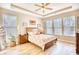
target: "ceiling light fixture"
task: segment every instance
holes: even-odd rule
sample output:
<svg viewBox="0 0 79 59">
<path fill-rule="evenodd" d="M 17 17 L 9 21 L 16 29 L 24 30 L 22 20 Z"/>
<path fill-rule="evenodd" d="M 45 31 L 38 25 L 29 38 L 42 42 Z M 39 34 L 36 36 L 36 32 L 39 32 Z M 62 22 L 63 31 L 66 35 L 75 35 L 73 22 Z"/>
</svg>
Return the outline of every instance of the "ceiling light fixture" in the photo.
<svg viewBox="0 0 79 59">
<path fill-rule="evenodd" d="M 52 10 L 52 8 L 50 8 L 47 6 L 51 4 L 49 3 L 42 3 L 40 4 L 35 4 L 36 8 L 37 7 L 39 8 L 34 11 L 37 11 L 42 10 L 43 14 L 44 14 L 46 10 Z"/>
</svg>

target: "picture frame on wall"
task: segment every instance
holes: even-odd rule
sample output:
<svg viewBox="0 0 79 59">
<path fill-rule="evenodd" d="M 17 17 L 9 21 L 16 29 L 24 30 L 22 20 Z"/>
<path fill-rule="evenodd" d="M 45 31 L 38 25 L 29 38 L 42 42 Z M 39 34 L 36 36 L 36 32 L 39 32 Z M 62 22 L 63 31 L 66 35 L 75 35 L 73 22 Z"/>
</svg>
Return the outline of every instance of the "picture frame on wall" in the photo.
<svg viewBox="0 0 79 59">
<path fill-rule="evenodd" d="M 36 25 L 36 21 L 32 20 L 30 20 L 30 25 Z"/>
</svg>

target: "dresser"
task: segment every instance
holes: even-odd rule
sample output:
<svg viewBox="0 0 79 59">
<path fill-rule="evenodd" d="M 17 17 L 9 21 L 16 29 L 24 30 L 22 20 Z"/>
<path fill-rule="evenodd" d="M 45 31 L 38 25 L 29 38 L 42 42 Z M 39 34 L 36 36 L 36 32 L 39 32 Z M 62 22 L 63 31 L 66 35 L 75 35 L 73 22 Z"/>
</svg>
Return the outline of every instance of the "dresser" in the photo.
<svg viewBox="0 0 79 59">
<path fill-rule="evenodd" d="M 77 16 L 77 28 L 76 39 L 76 54 L 79 54 L 79 16 Z"/>
<path fill-rule="evenodd" d="M 76 53 L 79 54 L 79 33 L 76 33 Z"/>
<path fill-rule="evenodd" d="M 27 42 L 28 42 L 28 34 L 23 34 L 25 35 L 19 35 L 19 44 L 23 44 Z"/>
</svg>

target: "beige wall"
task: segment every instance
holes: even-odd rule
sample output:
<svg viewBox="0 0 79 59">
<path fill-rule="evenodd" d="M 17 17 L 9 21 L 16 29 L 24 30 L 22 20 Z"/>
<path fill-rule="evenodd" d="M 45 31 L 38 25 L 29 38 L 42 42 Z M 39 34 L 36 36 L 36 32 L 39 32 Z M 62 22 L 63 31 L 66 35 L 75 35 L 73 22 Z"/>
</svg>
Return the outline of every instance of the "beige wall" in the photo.
<svg viewBox="0 0 79 59">
<path fill-rule="evenodd" d="M 2 16 L 0 12 L 0 27 L 2 24 Z"/>
<path fill-rule="evenodd" d="M 52 19 L 52 20 L 56 18 L 61 17 L 63 21 L 63 17 L 66 16 L 76 16 L 76 20 L 78 15 L 79 17 L 79 10 L 75 10 L 75 11 L 68 12 L 57 15 L 51 16 L 43 19 L 43 25 L 46 21 L 47 20 Z M 65 36 L 61 35 L 63 36 L 56 36 L 59 40 L 68 42 L 72 43 L 76 43 L 76 37 L 69 36 Z M 76 27 L 76 32 L 79 28 Z M 79 25 L 77 23 L 76 25 L 79 27 Z M 44 31 L 46 31 L 45 28 Z M 79 19 L 78 18 L 78 20 L 79 20 Z"/>
<path fill-rule="evenodd" d="M 18 17 L 18 31 L 21 31 L 19 33 L 23 34 L 26 33 L 26 27 L 37 27 L 37 23 L 38 24 L 42 25 L 41 20 L 38 18 L 31 16 L 30 16 L 23 14 L 19 14 Z M 31 25 L 30 22 L 30 20 L 32 20 L 36 21 L 36 24 L 35 25 Z M 24 24 L 25 24 L 25 25 L 24 26 Z M 41 26 L 41 28 L 42 28 L 42 27 Z"/>
<path fill-rule="evenodd" d="M 79 14 L 77 17 L 77 30 L 79 33 Z"/>
</svg>

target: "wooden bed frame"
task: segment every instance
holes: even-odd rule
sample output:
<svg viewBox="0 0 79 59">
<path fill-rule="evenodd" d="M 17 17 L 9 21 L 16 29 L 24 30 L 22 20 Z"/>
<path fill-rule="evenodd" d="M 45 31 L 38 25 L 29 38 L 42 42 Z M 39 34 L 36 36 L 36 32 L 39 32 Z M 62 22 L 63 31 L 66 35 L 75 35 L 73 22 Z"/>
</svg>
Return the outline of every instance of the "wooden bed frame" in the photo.
<svg viewBox="0 0 79 59">
<path fill-rule="evenodd" d="M 34 43 L 29 41 L 31 43 L 38 47 L 40 47 L 44 52 L 46 50 L 55 44 L 56 44 L 57 40 L 57 38 L 49 42 L 44 45 L 44 48 L 41 47 Z"/>
<path fill-rule="evenodd" d="M 40 48 L 42 48 L 43 51 L 44 51 L 49 48 L 57 42 L 57 38 L 51 41 L 48 42 L 46 43 L 43 48 L 39 46 Z M 26 31 L 28 33 L 28 32 L 32 32 L 33 29 L 36 29 L 31 27 L 27 27 L 26 29 L 27 29 Z M 38 45 L 35 44 L 35 43 L 31 42 L 32 43 L 37 46 L 37 47 Z M 28 34 L 29 35 L 29 34 Z M 29 42 L 30 42 L 30 41 Z"/>
<path fill-rule="evenodd" d="M 57 40 L 57 38 L 45 44 L 44 50 L 48 49 L 49 48 L 55 44 L 56 44 Z"/>
</svg>

